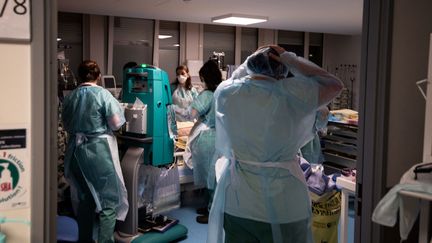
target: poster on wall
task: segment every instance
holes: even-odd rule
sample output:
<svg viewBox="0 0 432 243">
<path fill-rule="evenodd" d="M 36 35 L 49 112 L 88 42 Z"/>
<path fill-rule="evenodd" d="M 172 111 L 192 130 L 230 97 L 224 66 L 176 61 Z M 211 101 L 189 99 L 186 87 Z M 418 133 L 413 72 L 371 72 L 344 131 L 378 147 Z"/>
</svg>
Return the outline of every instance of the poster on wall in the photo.
<svg viewBox="0 0 432 243">
<path fill-rule="evenodd" d="M 30 21 L 30 0 L 0 0 L 0 40 L 13 41 L 29 41 L 31 36 Z"/>
<path fill-rule="evenodd" d="M 29 188 L 30 175 L 29 171 L 30 167 L 30 163 L 29 150 L 27 145 L 29 140 L 28 137 L 28 129 L 24 127 L 16 127 L 18 128 L 4 129 L 0 129 L 0 211 L 7 210 L 11 210 L 30 207 L 30 193 Z"/>
</svg>

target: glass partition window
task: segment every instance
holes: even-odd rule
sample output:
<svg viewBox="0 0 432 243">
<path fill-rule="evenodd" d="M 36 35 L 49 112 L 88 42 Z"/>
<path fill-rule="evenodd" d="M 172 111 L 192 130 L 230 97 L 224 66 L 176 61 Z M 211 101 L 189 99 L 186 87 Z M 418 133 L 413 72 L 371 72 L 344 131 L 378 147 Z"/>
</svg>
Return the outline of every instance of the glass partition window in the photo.
<svg viewBox="0 0 432 243">
<path fill-rule="evenodd" d="M 169 79 L 171 82 L 175 80 L 176 73 L 175 72 L 176 67 L 179 65 L 179 45 L 180 47 L 179 38 L 179 22 L 165 21 L 160 21 L 159 28 L 159 68 L 163 69 L 168 73 Z"/>
<path fill-rule="evenodd" d="M 77 74 L 79 64 L 83 61 L 83 18 L 82 14 L 70 13 L 58 12 L 58 35 L 57 40 L 58 48 L 58 52 L 61 53 L 61 59 L 64 53 L 64 61 L 68 66 L 73 73 Z"/>
<path fill-rule="evenodd" d="M 234 65 L 235 61 L 235 27 L 230 26 L 212 25 L 204 25 L 203 55 L 203 60 L 204 62 L 212 58 L 217 59 L 213 56 L 214 51 L 219 57 L 221 68 L 225 69 L 226 65 Z M 224 56 L 219 55 L 223 52 Z"/>
<path fill-rule="evenodd" d="M 123 79 L 123 66 L 129 62 L 135 62 L 139 64 L 153 64 L 153 49 L 154 27 L 154 21 L 150 20 L 134 18 L 116 17 L 114 19 L 113 65 L 113 74 L 116 78 L 118 86 L 119 84 L 120 86 Z"/>
<path fill-rule="evenodd" d="M 258 47 L 258 29 L 254 28 L 241 28 L 241 63 L 243 63 L 249 55 L 250 55 L 254 52 L 255 52 Z"/>
<path fill-rule="evenodd" d="M 278 45 L 279 45 L 284 48 L 288 51 L 296 53 L 296 55 L 301 56 L 303 57 L 304 53 L 304 32 L 290 31 L 279 30 L 278 33 Z"/>
<path fill-rule="evenodd" d="M 323 34 L 321 33 L 310 33 L 309 36 L 310 40 L 309 47 L 309 60 L 320 66 L 322 66 L 323 51 Z"/>
</svg>

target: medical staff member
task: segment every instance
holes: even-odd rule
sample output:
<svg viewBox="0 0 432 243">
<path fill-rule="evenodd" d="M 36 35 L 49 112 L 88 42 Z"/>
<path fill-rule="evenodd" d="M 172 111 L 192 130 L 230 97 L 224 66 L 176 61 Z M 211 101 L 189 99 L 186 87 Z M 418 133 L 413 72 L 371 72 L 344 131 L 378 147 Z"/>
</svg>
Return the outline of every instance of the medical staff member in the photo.
<svg viewBox="0 0 432 243">
<path fill-rule="evenodd" d="M 175 108 L 177 114 L 187 120 L 191 121 L 197 118 L 197 121 L 191 130 L 187 143 L 187 147 L 185 153 L 184 158 L 189 167 L 193 167 L 194 184 L 199 187 L 203 186 L 207 188 L 208 192 L 208 204 L 211 205 L 214 191 L 216 186 L 215 182 L 215 173 L 213 156 L 215 151 L 215 117 L 214 92 L 219 84 L 222 82 L 222 76 L 217 64 L 214 61 L 210 60 L 203 65 L 199 71 L 200 78 L 204 85 L 204 89 L 193 101 L 187 109 Z M 208 209 L 204 208 L 197 211 L 201 215 L 196 218 L 198 223 L 208 223 Z"/>
<path fill-rule="evenodd" d="M 192 86 L 191 78 L 190 76 L 188 67 L 184 65 L 176 67 L 176 73 L 177 75 L 176 80 L 173 84 L 174 86 L 174 90 L 172 95 L 173 103 L 179 107 L 184 109 L 189 107 L 193 100 L 198 96 L 198 92 L 195 87 Z M 184 121 L 184 119 L 180 116 L 176 116 L 176 121 Z"/>
<path fill-rule="evenodd" d="M 320 138 L 327 134 L 327 127 L 329 115 L 330 114 L 329 110 L 326 106 L 321 108 L 317 111 L 316 116 L 314 127 L 313 126 L 314 132 L 314 138 L 301 148 L 301 153 L 302 157 L 312 164 L 321 164 L 324 159 L 322 154 L 321 143 Z"/>
<path fill-rule="evenodd" d="M 65 128 L 69 136 L 65 158 L 65 175 L 73 189 L 77 190 L 78 201 L 77 220 L 79 228 L 79 242 L 93 242 L 93 226 L 95 211 L 97 211 L 99 220 L 98 242 L 105 243 L 114 242 L 113 235 L 116 219 L 123 220 L 126 216 L 128 208 L 127 195 L 120 166 L 116 138 L 111 132 L 120 128 L 125 121 L 124 115 L 119 103 L 108 91 L 96 84 L 101 78 L 100 68 L 95 61 L 87 60 L 81 63 L 78 70 L 78 74 L 81 79 L 81 84 L 65 98 L 63 106 L 62 117 Z"/>
<path fill-rule="evenodd" d="M 305 243 L 313 242 L 311 231 L 311 205 L 304 177 L 299 165 L 299 158 L 297 154 L 301 146 L 313 138 L 313 127 L 317 110 L 327 104 L 339 93 L 343 86 L 340 80 L 314 64 L 278 46 L 268 46 L 257 50 L 234 73 L 233 78 L 222 83 L 215 92 L 216 112 L 216 150 L 221 156 L 216 163 L 218 183 L 210 214 L 208 234 L 208 243 L 232 242 L 272 242 Z M 295 76 L 286 78 L 289 71 Z"/>
</svg>

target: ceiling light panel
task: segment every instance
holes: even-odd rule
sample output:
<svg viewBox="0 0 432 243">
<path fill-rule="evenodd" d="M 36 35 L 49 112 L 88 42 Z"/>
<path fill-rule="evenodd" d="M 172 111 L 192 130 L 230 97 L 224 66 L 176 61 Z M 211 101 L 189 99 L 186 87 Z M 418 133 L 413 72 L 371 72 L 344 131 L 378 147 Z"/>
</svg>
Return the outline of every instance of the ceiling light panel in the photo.
<svg viewBox="0 0 432 243">
<path fill-rule="evenodd" d="M 211 20 L 216 23 L 232 24 L 237 25 L 247 25 L 259 23 L 268 21 L 268 17 L 258 16 L 249 15 L 237 14 L 229 14 L 225 15 L 214 17 Z"/>
</svg>

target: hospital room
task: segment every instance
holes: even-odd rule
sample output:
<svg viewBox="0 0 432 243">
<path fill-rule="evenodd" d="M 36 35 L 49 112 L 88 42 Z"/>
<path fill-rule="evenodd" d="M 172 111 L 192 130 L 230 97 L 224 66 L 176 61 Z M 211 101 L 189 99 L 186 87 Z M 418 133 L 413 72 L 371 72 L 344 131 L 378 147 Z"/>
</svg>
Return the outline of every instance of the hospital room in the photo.
<svg viewBox="0 0 432 243">
<path fill-rule="evenodd" d="M 429 86 L 432 75 L 432 24 L 426 16 L 432 11 L 432 3 L 426 0 L 406 1 L 401 0 L 259 1 L 158 0 L 152 1 L 68 1 L 64 0 L 6 1 L 0 7 L 0 37 L 0 72 L 2 76 L 0 106 L 5 115 L 0 121 L 0 243 L 44 242 L 191 243 L 328 243 L 431 242 L 432 158 L 432 95 Z"/>
</svg>

